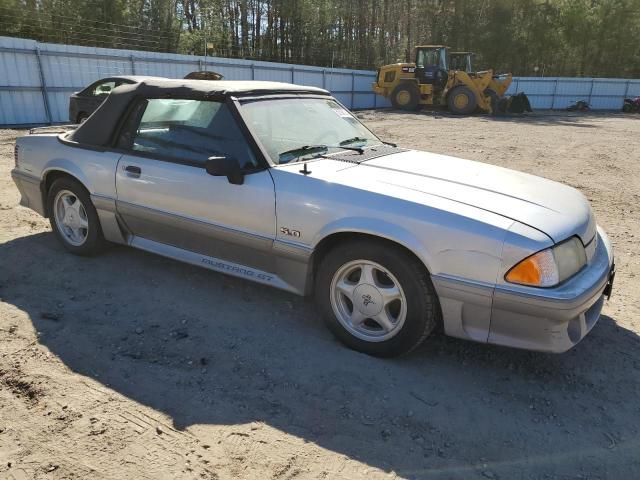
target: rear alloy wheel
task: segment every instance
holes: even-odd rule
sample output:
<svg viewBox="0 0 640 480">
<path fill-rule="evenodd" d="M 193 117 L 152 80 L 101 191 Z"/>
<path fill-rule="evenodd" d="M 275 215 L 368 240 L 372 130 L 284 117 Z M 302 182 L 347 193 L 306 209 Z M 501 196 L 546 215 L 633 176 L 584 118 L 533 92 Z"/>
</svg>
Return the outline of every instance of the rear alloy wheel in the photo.
<svg viewBox="0 0 640 480">
<path fill-rule="evenodd" d="M 88 193 L 84 187 L 77 181 L 67 177 L 63 177 L 53 182 L 47 197 L 48 212 L 52 229 L 65 248 L 72 253 L 85 256 L 97 254 L 104 246 L 105 242 L 96 210 L 91 201 Z"/>
<path fill-rule="evenodd" d="M 74 193 L 68 190 L 59 190 L 55 197 L 53 204 L 54 205 L 53 212 L 59 233 L 64 237 L 65 241 L 74 246 L 82 246 L 86 241 L 88 236 L 89 230 L 88 216 L 84 205 Z"/>
<path fill-rule="evenodd" d="M 417 109 L 420 101 L 420 93 L 416 83 L 403 82 L 392 91 L 391 97 L 391 101 L 394 108 L 399 109 L 412 111 Z"/>
<path fill-rule="evenodd" d="M 474 112 L 478 103 L 475 95 L 471 89 L 463 85 L 461 85 L 452 89 L 448 96 L 447 101 L 449 111 L 457 115 L 468 115 Z"/>
<path fill-rule="evenodd" d="M 316 278 L 316 291 L 317 301 L 328 326 L 340 341 L 355 350 L 372 355 L 386 357 L 394 356 L 409 352 L 420 344 L 436 326 L 440 318 L 438 301 L 429 277 L 423 265 L 402 249 L 373 241 L 364 240 L 351 242 L 338 246 L 327 254 L 320 265 Z"/>
</svg>

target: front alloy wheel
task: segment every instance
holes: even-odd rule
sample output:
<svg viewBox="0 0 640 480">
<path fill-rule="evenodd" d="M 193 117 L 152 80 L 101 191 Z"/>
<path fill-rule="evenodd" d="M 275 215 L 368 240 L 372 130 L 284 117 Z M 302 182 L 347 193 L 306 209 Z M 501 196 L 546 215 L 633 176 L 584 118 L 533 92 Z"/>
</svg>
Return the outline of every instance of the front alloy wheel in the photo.
<svg viewBox="0 0 640 480">
<path fill-rule="evenodd" d="M 352 335 L 365 341 L 378 342 L 390 339 L 401 330 L 406 318 L 406 300 L 405 295 L 398 281 L 387 269 L 372 261 L 359 259 L 346 263 L 334 274 L 331 286 L 331 306 L 337 319 Z"/>
<path fill-rule="evenodd" d="M 440 306 L 428 272 L 423 264 L 407 250 L 390 242 L 373 239 L 356 239 L 341 243 L 326 253 L 320 261 L 315 279 L 316 300 L 327 325 L 338 339 L 352 349 L 371 355 L 386 357 L 394 356 L 409 352 L 420 344 L 441 320 Z"/>
</svg>

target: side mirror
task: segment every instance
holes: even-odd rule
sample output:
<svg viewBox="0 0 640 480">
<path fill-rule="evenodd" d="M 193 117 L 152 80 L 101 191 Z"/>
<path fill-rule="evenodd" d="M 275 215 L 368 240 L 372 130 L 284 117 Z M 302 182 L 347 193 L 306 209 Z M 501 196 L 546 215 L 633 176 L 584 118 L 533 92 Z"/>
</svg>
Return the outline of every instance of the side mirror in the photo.
<svg viewBox="0 0 640 480">
<path fill-rule="evenodd" d="M 205 167 L 208 174 L 214 176 L 226 176 L 230 184 L 242 185 L 244 182 L 244 174 L 236 158 L 233 157 L 217 156 L 208 158 L 205 163 Z"/>
</svg>

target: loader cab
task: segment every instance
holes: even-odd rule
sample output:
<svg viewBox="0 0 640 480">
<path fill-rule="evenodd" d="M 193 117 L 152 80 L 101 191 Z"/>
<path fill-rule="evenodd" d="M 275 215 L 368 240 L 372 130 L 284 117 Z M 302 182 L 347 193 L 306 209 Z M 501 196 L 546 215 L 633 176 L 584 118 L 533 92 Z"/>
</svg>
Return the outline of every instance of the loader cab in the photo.
<svg viewBox="0 0 640 480">
<path fill-rule="evenodd" d="M 415 74 L 418 82 L 422 84 L 431 84 L 437 89 L 444 88 L 447 82 L 449 66 L 449 55 L 447 46 L 435 45 L 429 45 L 427 46 L 420 46 L 416 47 L 415 56 L 415 65 L 416 63 Z"/>
<path fill-rule="evenodd" d="M 450 52 L 450 70 L 456 70 L 463 71 L 467 73 L 473 73 L 473 58 L 475 54 L 471 52 Z"/>
</svg>

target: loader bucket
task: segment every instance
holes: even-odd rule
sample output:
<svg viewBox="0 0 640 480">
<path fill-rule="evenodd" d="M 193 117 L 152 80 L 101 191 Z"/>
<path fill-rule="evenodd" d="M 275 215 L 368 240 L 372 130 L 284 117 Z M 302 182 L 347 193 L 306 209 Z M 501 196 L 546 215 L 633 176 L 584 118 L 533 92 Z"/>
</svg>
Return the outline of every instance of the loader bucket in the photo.
<svg viewBox="0 0 640 480">
<path fill-rule="evenodd" d="M 525 112 L 533 112 L 527 95 L 523 92 L 514 95 L 502 97 L 498 102 L 496 111 L 493 114 L 503 114 L 510 113 L 521 114 Z"/>
<path fill-rule="evenodd" d="M 503 97 L 508 89 L 512 82 L 512 74 L 508 73 L 508 74 L 493 75 L 490 83 L 488 88 L 494 91 L 499 97 Z"/>
</svg>

